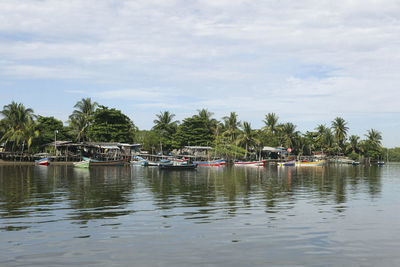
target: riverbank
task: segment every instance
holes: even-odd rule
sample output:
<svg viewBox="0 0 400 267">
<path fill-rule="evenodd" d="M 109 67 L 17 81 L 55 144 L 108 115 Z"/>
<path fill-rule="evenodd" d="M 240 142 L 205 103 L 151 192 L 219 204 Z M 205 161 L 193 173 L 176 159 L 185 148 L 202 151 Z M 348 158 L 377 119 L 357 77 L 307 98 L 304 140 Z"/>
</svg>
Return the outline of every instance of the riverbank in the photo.
<svg viewBox="0 0 400 267">
<path fill-rule="evenodd" d="M 19 165 L 24 166 L 29 165 L 27 166 L 34 165 L 35 165 L 35 162 L 29 161 L 8 161 L 0 160 L 0 165 Z M 58 161 L 54 161 L 50 163 L 52 164 L 51 165 L 63 166 L 68 165 L 73 165 L 73 162 L 68 162 L 63 161 L 57 162 Z"/>
</svg>

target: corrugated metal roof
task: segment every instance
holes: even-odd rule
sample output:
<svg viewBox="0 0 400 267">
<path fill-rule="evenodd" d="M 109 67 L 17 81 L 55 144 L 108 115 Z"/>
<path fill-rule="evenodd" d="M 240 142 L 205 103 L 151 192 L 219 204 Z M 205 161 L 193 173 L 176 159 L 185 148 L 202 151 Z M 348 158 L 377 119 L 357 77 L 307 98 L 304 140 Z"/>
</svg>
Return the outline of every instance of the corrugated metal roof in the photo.
<svg viewBox="0 0 400 267">
<path fill-rule="evenodd" d="M 204 150 L 208 150 L 213 148 L 212 147 L 204 146 L 185 146 L 184 148 L 196 150 L 194 149 L 202 150 L 200 149 Z"/>
</svg>

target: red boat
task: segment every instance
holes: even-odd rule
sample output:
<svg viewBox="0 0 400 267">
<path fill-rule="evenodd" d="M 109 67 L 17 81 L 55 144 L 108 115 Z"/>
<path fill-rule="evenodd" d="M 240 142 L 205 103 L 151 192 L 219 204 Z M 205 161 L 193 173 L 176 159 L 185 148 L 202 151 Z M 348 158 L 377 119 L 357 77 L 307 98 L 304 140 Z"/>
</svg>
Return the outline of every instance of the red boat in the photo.
<svg viewBox="0 0 400 267">
<path fill-rule="evenodd" d="M 220 166 L 224 166 L 226 165 L 226 161 L 222 159 L 219 160 L 209 161 L 206 162 L 198 161 L 193 162 L 195 163 L 199 166 L 215 166 L 219 167 Z"/>
<path fill-rule="evenodd" d="M 35 165 L 37 165 L 48 166 L 50 163 L 50 159 L 48 158 L 43 158 L 39 160 L 35 160 Z"/>
</svg>

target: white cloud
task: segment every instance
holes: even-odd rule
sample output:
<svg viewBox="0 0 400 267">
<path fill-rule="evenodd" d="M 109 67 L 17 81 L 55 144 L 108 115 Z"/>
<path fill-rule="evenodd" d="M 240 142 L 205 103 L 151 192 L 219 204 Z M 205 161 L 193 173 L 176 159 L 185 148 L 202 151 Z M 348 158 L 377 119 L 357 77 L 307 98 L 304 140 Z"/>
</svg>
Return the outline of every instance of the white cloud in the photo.
<svg viewBox="0 0 400 267">
<path fill-rule="evenodd" d="M 125 99 L 134 100 L 149 101 L 153 101 L 162 98 L 166 96 L 165 94 L 159 91 L 157 91 L 153 89 L 124 89 L 120 90 L 111 90 L 94 93 L 95 96 L 100 98 L 107 99 Z"/>
<path fill-rule="evenodd" d="M 94 75 L 89 71 L 84 70 L 80 69 L 75 69 L 64 66 L 53 66 L 49 67 L 45 66 L 27 65 L 9 65 L 4 67 L 0 67 L 0 74 L 14 78 L 19 79 L 41 79 L 45 78 L 56 79 L 85 79 Z"/>
<path fill-rule="evenodd" d="M 327 114 L 367 114 L 383 112 L 400 112 L 396 100 L 400 96 L 398 92 L 400 63 L 400 2 L 395 0 L 321 1 L 316 0 L 294 1 L 202 0 L 198 1 L 166 0 L 150 1 L 146 0 L 124 1 L 91 0 L 87 1 L 27 0 L 17 1 L 5 0 L 0 2 L 0 55 L 2 59 L 0 73 L 3 79 L 18 82 L 19 78 L 66 79 L 85 80 L 85 87 L 77 89 L 104 100 L 113 100 L 142 101 L 139 108 L 158 109 L 163 106 L 180 110 L 191 110 L 204 106 L 223 114 L 234 110 L 250 118 L 252 114 L 266 113 L 272 110 L 299 121 L 303 118 L 320 118 Z M 108 84 L 110 89 L 96 89 L 100 84 Z"/>
</svg>

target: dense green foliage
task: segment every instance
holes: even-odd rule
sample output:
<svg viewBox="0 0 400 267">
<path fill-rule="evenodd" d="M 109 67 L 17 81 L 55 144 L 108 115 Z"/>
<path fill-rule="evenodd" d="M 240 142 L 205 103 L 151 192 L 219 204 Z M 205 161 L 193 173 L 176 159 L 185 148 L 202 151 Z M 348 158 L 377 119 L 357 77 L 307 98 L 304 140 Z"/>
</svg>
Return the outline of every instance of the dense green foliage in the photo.
<svg viewBox="0 0 400 267">
<path fill-rule="evenodd" d="M 60 140 L 72 140 L 73 138 L 69 131 L 70 129 L 64 126 L 62 122 L 53 117 L 48 117 L 38 116 L 36 123 L 37 123 L 36 129 L 38 130 L 40 134 L 34 141 L 32 146 L 35 151 L 40 151 L 45 145 L 55 141 L 55 139 Z"/>
<path fill-rule="evenodd" d="M 176 132 L 178 127 L 179 121 L 174 121 L 175 114 L 173 114 L 168 111 L 165 111 L 158 114 L 155 116 L 158 118 L 153 121 L 155 125 L 154 124 L 153 130 L 158 133 L 158 134 L 160 138 L 160 151 L 169 151 L 173 149 L 173 137 Z"/>
<path fill-rule="evenodd" d="M 133 143 L 135 135 L 135 126 L 131 120 L 125 115 L 120 111 L 113 108 L 111 110 L 107 107 L 103 106 L 99 106 L 96 110 L 93 115 L 91 124 L 87 130 L 87 135 L 89 140 L 93 141 L 102 142 L 112 142 Z"/>
<path fill-rule="evenodd" d="M 206 118 L 196 115 L 192 116 L 192 117 L 184 119 L 182 123 L 178 128 L 176 133 L 174 136 L 174 147 L 178 148 L 185 146 L 209 146 L 213 144 L 215 137 L 213 130 L 208 126 L 208 122 Z"/>
<path fill-rule="evenodd" d="M 9 105 L 5 105 L 0 113 L 3 117 L 0 121 L 0 141 L 8 151 L 39 151 L 46 144 L 53 142 L 57 130 L 57 140 L 95 141 L 102 142 L 141 143 L 144 150 L 153 153 L 167 153 L 185 146 L 210 146 L 214 148 L 212 152 L 217 157 L 258 159 L 264 146 L 291 148 L 294 155 L 311 155 L 317 151 L 331 156 L 340 155 L 346 155 L 354 159 L 362 157 L 373 159 L 383 159 L 387 157 L 391 160 L 400 160 L 400 149 L 384 150 L 381 145 L 382 137 L 381 133 L 374 129 L 368 130 L 364 139 L 356 135 L 349 135 L 348 123 L 342 117 L 337 117 L 332 120 L 330 127 L 322 124 L 316 126 L 314 130 L 302 133 L 297 130 L 297 126 L 290 122 L 280 122 L 278 116 L 274 113 L 267 113 L 263 121 L 265 125 L 260 129 L 252 129 L 251 124 L 245 121 L 242 123 L 236 113 L 232 112 L 219 121 L 213 117 L 213 113 L 205 109 L 198 110 L 198 114 L 186 118 L 181 122 L 174 120 L 175 115 L 167 110 L 155 115 L 154 124 L 151 130 L 138 130 L 129 117 L 116 109 L 102 106 L 88 98 L 83 98 L 77 102 L 72 113 L 69 117 L 68 126 L 64 126 L 62 122 L 52 117 L 35 116 L 32 109 L 25 108 L 23 104 L 13 102 Z"/>
<path fill-rule="evenodd" d="M 400 162 L 400 147 L 395 147 L 397 148 L 385 149 L 384 148 L 384 152 L 383 152 L 386 157 L 390 161 Z"/>
<path fill-rule="evenodd" d="M 156 154 L 156 151 L 159 151 L 161 146 L 161 138 L 157 131 L 152 130 L 148 131 L 149 130 L 141 130 L 136 133 L 135 143 L 136 142 L 142 144 L 142 149 L 145 151 L 151 152 L 151 154 Z"/>
<path fill-rule="evenodd" d="M 39 133 L 35 128 L 34 116 L 32 108 L 26 108 L 22 103 L 17 103 L 13 101 L 11 104 L 5 106 L 1 112 L 4 118 L 2 119 L 0 124 L 2 135 L 0 141 L 5 143 L 6 147 L 8 145 L 13 151 L 22 146 L 22 152 L 25 147 L 30 148 L 33 138 L 37 137 Z"/>
<path fill-rule="evenodd" d="M 78 141 L 86 141 L 86 137 L 88 129 L 91 124 L 93 120 L 93 116 L 96 108 L 98 105 L 97 101 L 92 103 L 91 98 L 83 98 L 75 104 L 73 113 L 70 116 L 70 127 L 73 133 Z"/>
</svg>

